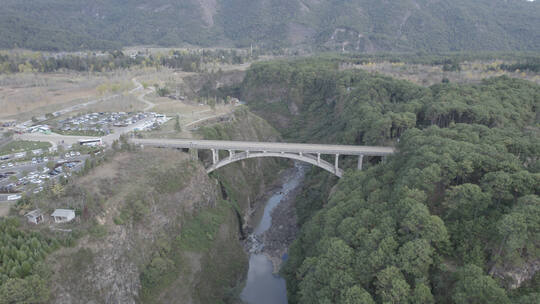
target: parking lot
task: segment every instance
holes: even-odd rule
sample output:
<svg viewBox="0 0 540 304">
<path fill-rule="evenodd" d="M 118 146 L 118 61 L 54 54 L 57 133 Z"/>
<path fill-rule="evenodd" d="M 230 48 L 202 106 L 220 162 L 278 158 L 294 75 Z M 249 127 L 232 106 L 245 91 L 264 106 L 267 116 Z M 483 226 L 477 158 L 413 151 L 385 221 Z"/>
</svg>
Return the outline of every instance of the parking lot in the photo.
<svg viewBox="0 0 540 304">
<path fill-rule="evenodd" d="M 100 146 L 103 142 L 108 146 L 121 135 L 133 131 L 150 130 L 169 120 L 165 115 L 148 112 L 125 113 L 121 112 L 95 112 L 76 116 L 51 122 L 51 125 L 40 125 L 27 128 L 26 133 L 16 134 L 15 139 L 21 141 L 29 141 L 48 142 L 54 145 L 51 151 L 35 151 L 17 152 L 22 155 L 5 155 L 6 159 L 0 160 L 0 201 L 16 201 L 25 193 L 38 193 L 42 191 L 55 180 L 63 176 L 66 177 L 81 169 L 85 161 L 89 156 L 77 151 L 71 151 L 72 147 L 77 150 L 82 146 L 81 141 L 88 140 L 100 140 Z M 94 132 L 87 135 L 108 134 L 103 136 L 83 136 L 84 132 Z M 51 133 L 50 130 L 60 130 L 65 134 Z M 58 152 L 59 147 L 69 150 L 67 152 Z"/>
<path fill-rule="evenodd" d="M 154 118 L 160 115 L 152 112 L 137 112 L 133 113 L 119 112 L 94 112 L 60 120 L 51 123 L 51 126 L 54 132 L 67 135 L 74 134 L 99 136 L 103 136 L 115 132 L 115 129 L 127 127 L 140 121 L 149 118 Z"/>
<path fill-rule="evenodd" d="M 66 153 L 61 156 L 54 157 L 50 159 L 46 157 L 40 158 L 27 162 L 13 164 L 0 169 L 0 201 L 10 201 L 19 199 L 23 193 L 39 193 L 53 181 L 61 177 L 67 177 L 81 169 L 89 155 L 81 155 L 80 152 L 71 151 Z"/>
</svg>

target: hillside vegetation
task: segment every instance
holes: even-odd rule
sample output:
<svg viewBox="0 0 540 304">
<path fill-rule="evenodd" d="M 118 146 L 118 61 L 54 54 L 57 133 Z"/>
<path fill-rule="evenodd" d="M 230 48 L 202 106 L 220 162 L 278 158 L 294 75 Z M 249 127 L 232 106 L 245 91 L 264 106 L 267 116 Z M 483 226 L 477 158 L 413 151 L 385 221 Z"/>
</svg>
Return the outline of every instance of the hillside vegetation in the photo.
<svg viewBox="0 0 540 304">
<path fill-rule="evenodd" d="M 94 1 L 72 0 L 46 0 L 28 1 L 4 0 L 0 13 L 0 48 L 18 47 L 50 51 L 90 49 L 113 49 L 128 45 L 147 45 L 176 46 L 181 45 L 246 47 L 252 45 L 267 48 L 298 46 L 311 50 L 340 50 L 370 52 L 383 50 L 400 51 L 422 50 L 427 51 L 486 50 L 540 50 L 540 35 L 536 29 L 540 28 L 540 3 L 521 0 L 410 0 L 388 1 L 370 0 L 330 1 L 308 0 L 133 0 Z"/>
<path fill-rule="evenodd" d="M 300 235 L 290 249 L 289 259 L 284 270 L 290 303 L 536 303 L 540 301 L 538 262 L 540 258 L 540 159 L 539 126 L 540 86 L 526 81 L 501 77 L 485 80 L 479 84 L 439 84 L 426 88 L 404 81 L 358 71 L 340 71 L 337 64 L 329 60 L 311 59 L 256 64 L 248 72 L 242 87 L 242 94 L 252 108 L 277 127 L 290 140 L 355 144 L 373 144 L 396 145 L 399 152 L 382 163 L 376 158 L 368 158 L 365 171 L 349 171 L 331 192 L 327 181 L 334 179 L 315 169 L 308 178 L 307 186 L 296 204 L 302 226 Z M 354 160 L 345 159 L 344 166 L 354 167 Z"/>
</svg>

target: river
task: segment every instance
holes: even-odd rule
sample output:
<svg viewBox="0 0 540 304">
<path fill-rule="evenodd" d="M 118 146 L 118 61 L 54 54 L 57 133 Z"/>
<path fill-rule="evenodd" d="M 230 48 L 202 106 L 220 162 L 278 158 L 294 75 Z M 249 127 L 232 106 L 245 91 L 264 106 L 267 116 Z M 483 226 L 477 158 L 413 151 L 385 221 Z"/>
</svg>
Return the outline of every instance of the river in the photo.
<svg viewBox="0 0 540 304">
<path fill-rule="evenodd" d="M 284 279 L 278 275 L 274 273 L 274 265 L 267 255 L 263 253 L 264 247 L 264 233 L 268 231 L 272 226 L 272 212 L 283 202 L 287 199 L 295 199 L 290 197 L 304 179 L 305 169 L 303 165 L 296 162 L 294 168 L 289 170 L 283 177 L 284 182 L 281 187 L 275 189 L 265 204 L 264 212 L 259 222 L 252 233 L 248 238 L 250 255 L 248 275 L 246 285 L 240 295 L 242 301 L 249 304 L 287 304 L 286 284 Z"/>
</svg>

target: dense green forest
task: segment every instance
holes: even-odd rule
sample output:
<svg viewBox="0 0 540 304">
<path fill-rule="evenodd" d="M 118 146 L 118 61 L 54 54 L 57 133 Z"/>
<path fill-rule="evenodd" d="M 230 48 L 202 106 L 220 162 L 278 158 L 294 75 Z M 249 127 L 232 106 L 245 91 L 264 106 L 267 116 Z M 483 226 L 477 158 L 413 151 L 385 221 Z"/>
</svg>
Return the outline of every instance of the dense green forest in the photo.
<svg viewBox="0 0 540 304">
<path fill-rule="evenodd" d="M 355 144 L 396 145 L 399 152 L 382 163 L 378 158 L 368 159 L 364 171 L 350 170 L 331 192 L 333 178 L 319 170 L 312 170 L 296 207 L 302 230 L 291 248 L 283 274 L 286 278 L 290 303 L 540 303 L 540 274 L 532 278 L 524 270 L 531 269 L 540 256 L 540 117 L 537 112 L 540 105 L 540 86 L 525 81 L 503 77 L 488 79 L 479 84 L 440 84 L 425 88 L 400 80 L 353 70 L 339 70 L 337 62 L 323 58 L 255 64 L 248 72 L 240 91 L 250 107 L 277 127 L 290 140 Z M 517 278 L 528 281 L 517 289 Z M 353 167 L 354 161 L 345 159 Z"/>
<path fill-rule="evenodd" d="M 182 45 L 247 47 L 253 45 L 264 48 L 299 47 L 308 50 L 342 50 L 359 52 L 392 51 L 426 51 L 431 52 L 469 50 L 540 50 L 540 35 L 536 29 L 540 28 L 540 3 L 521 0 L 439 0 L 407 0 L 391 1 L 369 0 L 330 1 L 308 0 L 218 0 L 214 1 L 198 0 L 123 0 L 101 1 L 65 0 L 38 0 L 32 1 L 4 0 L 0 14 L 0 48 L 12 48 L 16 47 L 51 51 L 97 49 L 111 50 L 128 45 L 146 45 L 177 46 Z"/>
<path fill-rule="evenodd" d="M 47 238 L 36 232 L 26 232 L 19 229 L 19 219 L 11 218 L 0 220 L 0 303 L 35 303 L 47 301 L 49 294 L 49 289 L 47 280 L 49 276 L 49 269 L 43 262 L 47 254 L 51 252 L 59 246 L 59 243 L 53 239 Z"/>
</svg>

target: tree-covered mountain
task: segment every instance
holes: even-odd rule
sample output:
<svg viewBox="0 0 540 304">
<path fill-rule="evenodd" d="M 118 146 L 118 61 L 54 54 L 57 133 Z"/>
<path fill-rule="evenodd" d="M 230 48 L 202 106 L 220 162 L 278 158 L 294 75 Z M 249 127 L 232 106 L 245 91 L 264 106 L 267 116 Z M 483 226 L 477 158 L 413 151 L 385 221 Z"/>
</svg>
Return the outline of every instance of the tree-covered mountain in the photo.
<svg viewBox="0 0 540 304">
<path fill-rule="evenodd" d="M 442 83 L 426 88 L 401 80 L 357 70 L 341 70 L 337 61 L 310 59 L 257 63 L 247 73 L 241 91 L 249 106 L 282 131 L 285 140 L 373 145 L 396 145 L 398 153 L 382 162 L 375 157 L 367 159 L 363 171 L 351 170 L 334 186 L 335 179 L 321 170 L 311 170 L 302 194 L 295 202 L 301 229 L 300 234 L 289 250 L 289 258 L 282 273 L 287 280 L 289 303 L 453 303 L 458 304 L 487 303 L 540 303 L 540 272 L 537 267 L 540 256 L 540 156 L 539 127 L 540 86 L 530 82 L 503 77 L 487 79 L 477 84 Z M 355 168 L 357 160 L 343 157 L 343 165 Z"/>
<path fill-rule="evenodd" d="M 3 0 L 0 12 L 0 48 L 18 47 L 47 50 L 109 49 L 129 45 L 146 45 L 177 46 L 181 45 L 246 47 L 252 44 L 261 47 L 287 47 L 296 46 L 311 50 L 341 50 L 367 52 L 381 51 L 419 51 L 502 50 L 540 50 L 540 3 L 521 0 L 402 0 L 390 1 L 368 0 L 134 0 L 87 1 L 79 0 L 37 0 L 31 1 Z"/>
</svg>

